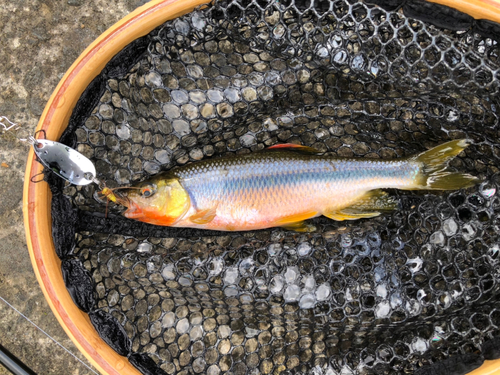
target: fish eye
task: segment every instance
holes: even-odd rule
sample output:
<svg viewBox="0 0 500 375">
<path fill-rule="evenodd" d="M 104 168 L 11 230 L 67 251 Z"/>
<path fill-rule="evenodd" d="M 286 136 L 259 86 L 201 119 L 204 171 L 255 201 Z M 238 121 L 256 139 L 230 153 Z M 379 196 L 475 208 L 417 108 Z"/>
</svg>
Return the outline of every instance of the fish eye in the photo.
<svg viewBox="0 0 500 375">
<path fill-rule="evenodd" d="M 149 185 L 142 188 L 141 189 L 141 195 L 145 197 L 151 197 L 156 191 L 156 186 L 154 185 Z"/>
</svg>

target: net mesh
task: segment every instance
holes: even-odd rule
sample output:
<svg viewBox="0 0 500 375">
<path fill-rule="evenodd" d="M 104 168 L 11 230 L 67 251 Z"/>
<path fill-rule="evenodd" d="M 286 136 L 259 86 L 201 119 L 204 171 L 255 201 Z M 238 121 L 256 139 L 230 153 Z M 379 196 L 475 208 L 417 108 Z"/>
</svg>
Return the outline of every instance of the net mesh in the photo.
<svg viewBox="0 0 500 375">
<path fill-rule="evenodd" d="M 95 162 L 99 177 L 112 187 L 139 181 L 162 170 L 218 155 L 248 153 L 282 142 L 300 143 L 335 156 L 389 159 L 411 155 L 451 139 L 468 138 L 474 143 L 450 164 L 483 179 L 481 184 L 466 190 L 433 194 L 391 191 L 400 203 L 397 211 L 377 218 L 346 223 L 314 218 L 318 231 L 302 235 L 282 229 L 229 233 L 157 227 L 121 218 L 119 206 L 108 205 L 97 195 L 95 186 L 61 186 L 60 180 L 52 180 L 54 233 L 67 285 L 79 307 L 89 313 L 96 328 L 107 342 L 145 373 L 268 374 L 463 374 L 480 365 L 483 357 L 494 358 L 500 323 L 499 282 L 500 245 L 498 231 L 500 207 L 498 104 L 499 47 L 495 40 L 470 31 L 444 29 L 373 5 L 349 1 L 330 2 L 237 0 L 223 1 L 168 22 L 137 42 L 117 69 L 116 58 L 91 85 L 77 107 L 63 139 Z"/>
</svg>

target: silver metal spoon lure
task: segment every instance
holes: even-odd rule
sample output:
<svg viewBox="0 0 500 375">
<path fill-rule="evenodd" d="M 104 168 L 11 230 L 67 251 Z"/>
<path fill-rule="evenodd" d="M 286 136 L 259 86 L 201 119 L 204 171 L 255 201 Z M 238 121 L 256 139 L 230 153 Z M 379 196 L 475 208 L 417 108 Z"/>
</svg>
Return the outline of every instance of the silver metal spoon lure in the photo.
<svg viewBox="0 0 500 375">
<path fill-rule="evenodd" d="M 104 182 L 97 179 L 95 166 L 89 159 L 77 151 L 65 145 L 58 142 L 42 139 L 35 139 L 32 135 L 26 139 L 21 140 L 32 145 L 35 153 L 38 157 L 38 160 L 46 167 L 62 178 L 74 185 L 87 185 L 94 182 L 100 189 L 99 193 L 108 200 L 123 206 L 128 206 L 128 201 L 119 195 L 114 194 L 113 189 L 108 188 Z"/>
<path fill-rule="evenodd" d="M 34 151 L 41 163 L 46 167 L 62 178 L 75 185 L 87 185 L 93 182 L 100 184 L 96 177 L 96 170 L 94 164 L 86 157 L 77 151 L 69 147 L 58 142 L 42 139 L 36 139 L 30 135 L 25 141 L 33 146 Z"/>
<path fill-rule="evenodd" d="M 91 183 L 96 183 L 100 190 L 98 193 L 105 197 L 108 200 L 123 206 L 128 206 L 127 200 L 120 196 L 115 194 L 112 189 L 108 188 L 104 182 L 97 179 L 95 166 L 89 159 L 77 151 L 65 145 L 58 142 L 42 139 L 35 139 L 32 135 L 25 139 L 20 139 L 32 145 L 35 153 L 42 164 L 59 176 L 74 185 L 87 185 Z"/>
<path fill-rule="evenodd" d="M 25 142 L 31 145 L 40 162 L 47 168 L 54 172 L 58 176 L 75 185 L 87 185 L 91 183 L 95 183 L 103 190 L 106 186 L 104 183 L 97 179 L 95 166 L 87 157 L 75 150 L 61 143 L 44 139 L 37 139 L 31 135 L 24 139 L 19 139 L 20 141 Z M 6 116 L 0 116 L 0 134 L 17 128 L 19 125 L 11 121 Z"/>
</svg>

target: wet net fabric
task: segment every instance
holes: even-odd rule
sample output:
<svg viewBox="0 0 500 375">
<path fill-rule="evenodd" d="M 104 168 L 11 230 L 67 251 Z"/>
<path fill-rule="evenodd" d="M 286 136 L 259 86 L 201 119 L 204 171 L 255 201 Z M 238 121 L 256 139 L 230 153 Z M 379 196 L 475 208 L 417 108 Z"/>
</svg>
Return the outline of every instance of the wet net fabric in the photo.
<svg viewBox="0 0 500 375">
<path fill-rule="evenodd" d="M 439 193 L 390 191 L 400 204 L 396 211 L 377 218 L 346 223 L 314 218 L 317 232 L 300 234 L 283 229 L 230 233 L 157 227 L 125 219 L 119 215 L 121 209 L 98 197 L 95 186 L 63 186 L 57 178 L 52 181 L 54 236 L 67 286 L 79 307 L 90 314 L 91 320 L 106 342 L 144 373 L 191 374 L 463 374 L 498 356 L 500 316 L 499 178 L 498 75 L 500 49 L 495 39 L 466 30 L 447 30 L 370 4 L 343 1 L 319 2 L 241 0 L 221 2 L 166 23 L 122 52 L 86 90 L 62 139 L 95 162 L 99 177 L 111 187 L 132 183 L 176 166 L 219 155 L 253 152 L 278 143 L 299 143 L 336 156 L 389 159 L 411 155 L 452 139 L 467 138 L 474 143 L 450 164 L 453 168 L 480 177 L 484 182 L 466 190 Z"/>
</svg>

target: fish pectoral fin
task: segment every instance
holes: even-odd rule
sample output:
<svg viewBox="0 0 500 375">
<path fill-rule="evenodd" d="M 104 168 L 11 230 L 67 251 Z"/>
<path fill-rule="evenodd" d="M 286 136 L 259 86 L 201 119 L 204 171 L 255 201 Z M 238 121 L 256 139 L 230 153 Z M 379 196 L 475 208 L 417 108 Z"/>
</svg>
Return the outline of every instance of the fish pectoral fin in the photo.
<svg viewBox="0 0 500 375">
<path fill-rule="evenodd" d="M 280 226 L 285 229 L 294 231 L 302 233 L 308 232 L 312 232 L 316 230 L 316 227 L 303 221 L 299 221 L 301 222 L 297 222 L 284 225 Z"/>
<path fill-rule="evenodd" d="M 336 221 L 355 220 L 363 218 L 370 218 L 378 216 L 383 212 L 392 211 L 397 207 L 396 201 L 385 192 L 379 189 L 368 192 L 353 204 L 339 210 L 327 210 L 322 214 Z"/>
<path fill-rule="evenodd" d="M 210 222 L 214 219 L 216 215 L 216 211 L 217 207 L 213 207 L 213 208 L 205 210 L 199 211 L 196 213 L 190 216 L 189 219 L 190 221 L 196 224 L 206 224 Z"/>
<path fill-rule="evenodd" d="M 321 154 L 319 153 L 321 152 L 314 148 L 307 146 L 300 145 L 288 143 L 286 144 L 279 144 L 271 146 L 263 150 L 264 151 L 283 150 L 299 152 L 309 154 Z"/>
<path fill-rule="evenodd" d="M 312 212 L 307 212 L 289 216 L 284 217 L 276 221 L 273 226 L 280 226 L 286 229 L 295 231 L 300 232 L 313 232 L 316 228 L 314 225 L 305 223 L 304 220 L 310 219 L 319 213 L 315 211 L 310 211 Z"/>
</svg>

